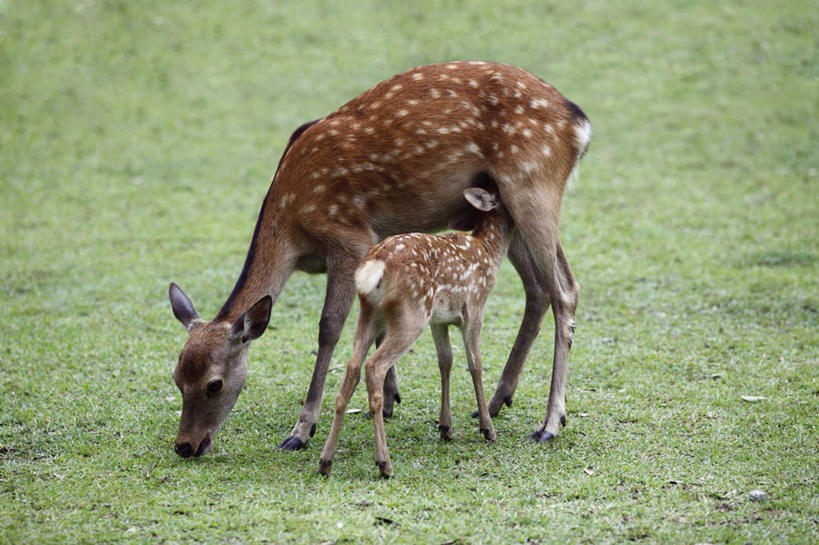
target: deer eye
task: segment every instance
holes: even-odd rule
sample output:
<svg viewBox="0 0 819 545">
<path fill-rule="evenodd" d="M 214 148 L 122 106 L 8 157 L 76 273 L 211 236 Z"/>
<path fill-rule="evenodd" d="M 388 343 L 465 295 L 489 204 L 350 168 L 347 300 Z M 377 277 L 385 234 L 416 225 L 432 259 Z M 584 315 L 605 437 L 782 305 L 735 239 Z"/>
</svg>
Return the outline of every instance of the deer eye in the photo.
<svg viewBox="0 0 819 545">
<path fill-rule="evenodd" d="M 211 381 L 207 385 L 207 391 L 208 397 L 217 393 L 222 389 L 223 383 L 221 379 L 216 379 Z"/>
</svg>

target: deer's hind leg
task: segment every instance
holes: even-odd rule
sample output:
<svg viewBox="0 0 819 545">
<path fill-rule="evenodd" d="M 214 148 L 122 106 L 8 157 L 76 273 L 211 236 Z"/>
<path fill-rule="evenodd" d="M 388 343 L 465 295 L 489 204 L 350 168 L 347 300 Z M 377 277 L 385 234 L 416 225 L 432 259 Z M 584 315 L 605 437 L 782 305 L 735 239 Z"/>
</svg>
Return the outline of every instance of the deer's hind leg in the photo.
<svg viewBox="0 0 819 545">
<path fill-rule="evenodd" d="M 539 442 L 551 440 L 558 434 L 560 424 L 565 422 L 565 399 L 568 358 L 573 336 L 575 311 L 579 295 L 579 287 L 572 274 L 560 243 L 559 232 L 559 217 L 561 194 L 563 182 L 547 176 L 542 179 L 519 176 L 506 178 L 499 176 L 499 187 L 503 201 L 515 221 L 516 226 L 529 249 L 534 262 L 547 288 L 555 320 L 555 339 L 552 378 L 548 401 L 546 416 L 542 427 L 532 434 L 532 438 Z"/>
<path fill-rule="evenodd" d="M 393 318 L 388 321 L 386 334 L 382 343 L 365 362 L 366 379 L 370 409 L 373 419 L 375 442 L 375 460 L 381 474 L 385 478 L 392 476 L 393 472 L 387 447 L 383 410 L 383 393 L 385 377 L 388 371 L 412 346 L 423 331 L 426 324 L 422 319 L 409 319 L 405 316 L 400 318 Z"/>
<path fill-rule="evenodd" d="M 360 310 L 351 359 L 346 368 L 335 403 L 335 411 L 331 429 L 321 453 L 319 464 L 319 472 L 324 475 L 329 475 L 336 450 L 339 435 L 348 403 L 353 394 L 360 379 L 360 368 L 373 341 L 376 331 L 376 318 L 373 307 L 365 301 L 361 301 Z"/>
</svg>

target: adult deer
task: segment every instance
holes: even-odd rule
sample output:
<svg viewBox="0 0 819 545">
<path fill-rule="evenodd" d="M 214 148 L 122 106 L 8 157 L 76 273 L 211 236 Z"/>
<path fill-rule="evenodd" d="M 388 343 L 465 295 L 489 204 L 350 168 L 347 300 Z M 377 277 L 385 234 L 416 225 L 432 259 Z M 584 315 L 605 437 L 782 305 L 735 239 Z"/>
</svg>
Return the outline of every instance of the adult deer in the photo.
<svg viewBox="0 0 819 545">
<path fill-rule="evenodd" d="M 315 432 L 329 362 L 354 298 L 354 270 L 371 247 L 388 236 L 413 231 L 436 231 L 464 210 L 463 189 L 493 181 L 517 227 L 508 254 L 524 285 L 526 305 L 521 327 L 488 408 L 492 417 L 511 402 L 522 369 L 550 302 L 555 320 L 554 362 L 547 411 L 542 427 L 531 435 L 536 442 L 554 439 L 565 420 L 566 375 L 579 290 L 559 241 L 559 214 L 565 184 L 590 142 L 591 127 L 583 111 L 542 80 L 515 66 L 477 61 L 422 66 L 382 82 L 325 117 L 298 128 L 290 138 L 261 209 L 243 269 L 230 296 L 210 323 L 200 319 L 188 297 L 173 283 L 169 291 L 174 313 L 190 333 L 173 374 L 183 396 L 182 416 L 175 444 L 177 453 L 184 457 L 206 453 L 246 380 L 248 344 L 264 332 L 272 307 L 293 270 L 328 273 L 327 288 L 319 326 L 319 347 L 307 397 L 297 423 L 280 448 L 300 450 Z M 384 380 L 383 414 L 389 415 L 400 398 L 394 368 Z"/>
</svg>

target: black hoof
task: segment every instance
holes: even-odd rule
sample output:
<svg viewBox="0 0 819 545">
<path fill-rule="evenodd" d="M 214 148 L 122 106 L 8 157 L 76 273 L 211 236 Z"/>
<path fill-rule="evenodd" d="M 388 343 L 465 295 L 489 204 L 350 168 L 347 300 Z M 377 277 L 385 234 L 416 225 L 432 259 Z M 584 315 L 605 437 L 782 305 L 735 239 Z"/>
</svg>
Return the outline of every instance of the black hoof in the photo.
<svg viewBox="0 0 819 545">
<path fill-rule="evenodd" d="M 287 439 L 280 444 L 279 448 L 283 450 L 291 451 L 295 451 L 303 449 L 306 445 L 306 443 L 297 437 L 293 436 Z"/>
<path fill-rule="evenodd" d="M 440 435 L 441 438 L 447 441 L 449 441 L 452 439 L 452 435 L 450 431 L 450 426 L 445 426 L 439 425 L 438 428 Z"/>
<path fill-rule="evenodd" d="M 550 432 L 546 431 L 545 429 L 541 429 L 531 434 L 530 437 L 531 440 L 538 443 L 543 443 L 548 442 L 554 439 L 555 435 Z"/>
<path fill-rule="evenodd" d="M 320 459 L 319 464 L 318 472 L 323 475 L 327 476 L 331 473 L 332 460 L 328 460 Z"/>
<path fill-rule="evenodd" d="M 506 396 L 503 401 L 508 407 L 511 407 L 513 403 L 512 396 L 510 395 L 511 396 Z"/>
<path fill-rule="evenodd" d="M 394 411 L 393 407 L 389 409 L 385 408 L 383 409 L 382 410 L 382 414 L 384 418 L 391 418 L 393 415 Z"/>
<path fill-rule="evenodd" d="M 316 429 L 316 424 L 314 423 L 311 427 L 309 434 L 309 435 L 311 438 L 315 435 Z"/>
<path fill-rule="evenodd" d="M 562 416 L 561 414 L 560 422 L 563 428 L 564 427 L 565 429 L 566 425 L 566 416 L 564 413 Z"/>
<path fill-rule="evenodd" d="M 494 441 L 494 439 L 488 429 L 480 429 L 481 432 L 486 440 L 490 441 Z"/>
<path fill-rule="evenodd" d="M 471 412 L 471 417 L 474 418 L 478 418 L 479 416 L 479 412 L 477 410 L 472 413 Z"/>
<path fill-rule="evenodd" d="M 382 477 L 385 479 L 389 479 L 391 476 L 387 471 L 386 466 L 386 462 L 384 461 L 376 461 L 376 465 L 378 468 Z"/>
</svg>

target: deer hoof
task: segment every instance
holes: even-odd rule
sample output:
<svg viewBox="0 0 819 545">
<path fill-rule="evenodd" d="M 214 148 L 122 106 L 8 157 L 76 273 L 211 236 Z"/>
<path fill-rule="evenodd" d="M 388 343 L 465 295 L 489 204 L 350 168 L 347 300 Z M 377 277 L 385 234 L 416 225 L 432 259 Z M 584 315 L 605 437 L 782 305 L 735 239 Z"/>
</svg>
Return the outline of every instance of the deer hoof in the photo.
<svg viewBox="0 0 819 545">
<path fill-rule="evenodd" d="M 319 463 L 318 472 L 325 476 L 329 476 L 331 472 L 332 460 L 320 459 Z"/>
<path fill-rule="evenodd" d="M 530 435 L 530 439 L 537 443 L 544 443 L 548 442 L 552 440 L 556 437 L 553 433 L 549 432 L 544 429 L 540 429 Z"/>
<path fill-rule="evenodd" d="M 481 431 L 485 439 L 491 442 L 494 442 L 496 438 L 496 434 L 494 430 L 492 429 L 482 429 L 479 431 Z"/>
<path fill-rule="evenodd" d="M 306 443 L 297 437 L 291 436 L 280 444 L 279 448 L 283 450 L 291 451 L 295 451 L 303 449 L 306 445 Z"/>
<path fill-rule="evenodd" d="M 380 471 L 381 477 L 385 479 L 389 479 L 393 474 L 391 466 L 388 462 L 384 461 L 376 461 L 376 465 Z"/>
<path fill-rule="evenodd" d="M 561 415 L 560 420 L 561 425 L 565 428 L 566 426 L 566 417 L 565 413 Z"/>
<path fill-rule="evenodd" d="M 439 425 L 438 427 L 440 434 L 441 439 L 448 441 L 452 440 L 452 431 L 450 426 L 445 426 Z"/>
</svg>

